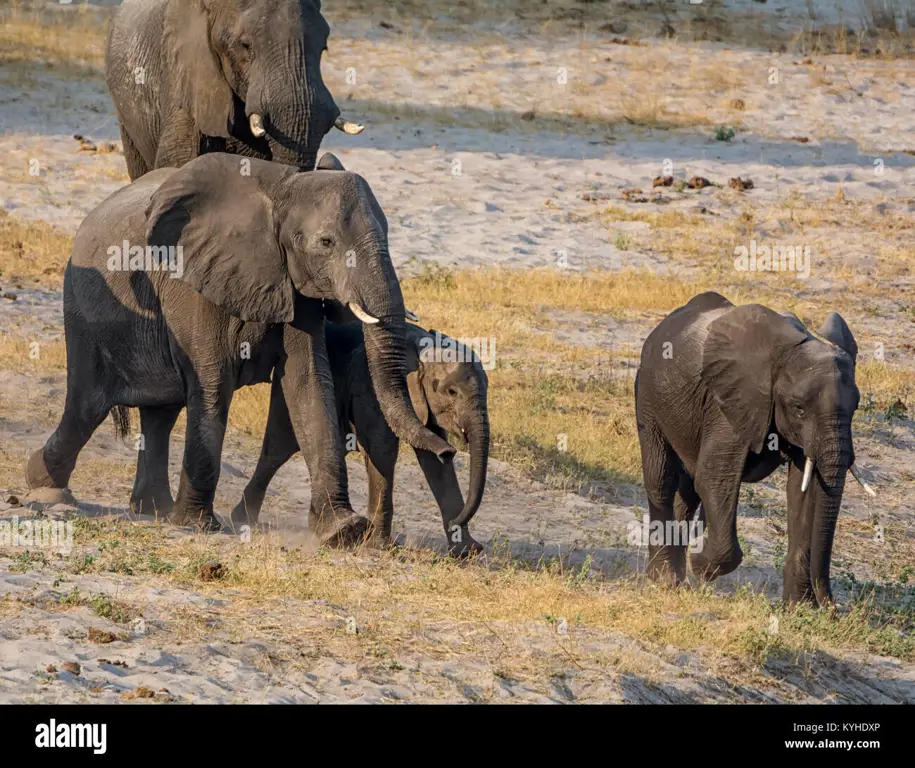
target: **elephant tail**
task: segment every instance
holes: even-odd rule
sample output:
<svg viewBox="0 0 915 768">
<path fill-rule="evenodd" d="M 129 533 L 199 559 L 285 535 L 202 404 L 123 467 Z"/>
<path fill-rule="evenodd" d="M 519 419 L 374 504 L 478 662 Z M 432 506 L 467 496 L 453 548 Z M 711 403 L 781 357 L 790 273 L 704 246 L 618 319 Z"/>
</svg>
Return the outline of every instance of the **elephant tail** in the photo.
<svg viewBox="0 0 915 768">
<path fill-rule="evenodd" d="M 122 440 L 127 438 L 130 433 L 130 420 L 129 409 L 125 406 L 114 406 L 110 412 L 115 430 L 115 434 L 117 438 Z"/>
</svg>

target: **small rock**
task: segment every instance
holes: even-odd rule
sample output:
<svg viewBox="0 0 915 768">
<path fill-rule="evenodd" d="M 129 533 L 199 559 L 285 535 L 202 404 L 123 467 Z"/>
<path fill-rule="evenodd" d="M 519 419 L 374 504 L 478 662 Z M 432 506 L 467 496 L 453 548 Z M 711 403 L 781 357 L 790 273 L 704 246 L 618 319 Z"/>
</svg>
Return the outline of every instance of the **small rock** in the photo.
<svg viewBox="0 0 915 768">
<path fill-rule="evenodd" d="M 56 674 L 58 671 L 55 665 L 51 664 L 49 664 L 46 668 L 46 672 L 49 674 Z"/>
<path fill-rule="evenodd" d="M 61 670 L 72 674 L 75 676 L 79 676 L 81 672 L 81 666 L 76 662 L 68 662 L 61 663 Z"/>
<path fill-rule="evenodd" d="M 132 700 L 138 698 L 154 698 L 156 694 L 149 688 L 140 685 L 135 691 L 129 691 L 124 693 L 120 696 L 121 700 Z"/>
<path fill-rule="evenodd" d="M 110 632 L 98 629 L 94 627 L 90 627 L 88 631 L 88 641 L 100 644 L 106 644 L 111 643 L 118 639 L 117 636 Z"/>
<path fill-rule="evenodd" d="M 221 563 L 214 561 L 210 561 L 199 566 L 197 575 L 199 580 L 204 581 L 213 581 L 220 580 L 227 575 L 227 568 Z"/>
<path fill-rule="evenodd" d="M 18 298 L 17 294 L 8 292 L 2 294 L 2 298 L 11 301 L 15 302 Z"/>
<path fill-rule="evenodd" d="M 18 497 L 14 495 L 10 495 L 7 500 L 7 503 L 14 507 L 20 505 L 20 501 Z"/>
<path fill-rule="evenodd" d="M 99 664 L 107 664 L 113 666 L 124 668 L 128 668 L 128 664 L 124 661 L 120 660 L 115 660 L 113 661 L 105 658 L 96 659 Z"/>
<path fill-rule="evenodd" d="M 673 176 L 658 176 L 653 179 L 652 184 L 652 188 L 659 187 L 668 187 L 672 185 L 674 181 Z"/>
<path fill-rule="evenodd" d="M 742 99 L 736 98 L 731 101 L 729 105 L 731 109 L 742 111 L 745 110 L 746 106 L 745 102 Z"/>
<path fill-rule="evenodd" d="M 701 189 L 714 185 L 709 180 L 703 177 L 695 176 L 690 178 L 687 182 L 687 186 L 692 189 Z"/>
<path fill-rule="evenodd" d="M 624 33 L 626 29 L 626 25 L 612 22 L 607 22 L 598 27 L 598 31 L 613 34 L 620 34 Z"/>
<path fill-rule="evenodd" d="M 809 137 L 801 136 L 795 136 L 797 137 L 793 137 L 789 140 L 804 144 L 808 143 L 810 141 Z"/>
<path fill-rule="evenodd" d="M 745 180 L 740 177 L 733 177 L 735 178 L 730 178 L 728 183 L 729 187 L 733 188 L 739 191 L 744 191 L 755 188 L 752 180 L 748 179 Z"/>
<path fill-rule="evenodd" d="M 627 201 L 639 203 L 643 203 L 648 201 L 648 199 L 639 188 L 624 189 L 621 194 L 621 198 Z"/>
<path fill-rule="evenodd" d="M 535 118 L 535 113 L 532 109 L 521 114 L 521 119 L 527 121 L 533 121 Z"/>
</svg>

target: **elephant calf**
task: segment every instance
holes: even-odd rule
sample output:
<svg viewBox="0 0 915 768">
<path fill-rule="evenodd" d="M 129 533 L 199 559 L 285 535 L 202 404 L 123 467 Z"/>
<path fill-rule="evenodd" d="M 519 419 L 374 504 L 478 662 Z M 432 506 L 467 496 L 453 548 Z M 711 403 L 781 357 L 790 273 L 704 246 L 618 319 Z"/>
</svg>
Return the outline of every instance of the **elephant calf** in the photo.
<svg viewBox="0 0 915 768">
<path fill-rule="evenodd" d="M 667 523 L 683 522 L 698 511 L 708 527 L 703 549 L 691 553 L 692 572 L 708 580 L 735 570 L 743 560 L 735 526 L 740 483 L 762 481 L 784 463 L 788 464 L 788 550 L 785 564 L 784 595 L 787 602 L 803 600 L 823 604 L 830 602 L 830 564 L 834 532 L 848 472 L 855 476 L 851 420 L 860 400 L 855 381 L 857 344 L 843 318 L 832 312 L 817 335 L 810 332 L 796 316 L 757 305 L 736 306 L 715 292 L 701 294 L 666 317 L 649 335 L 643 347 L 635 388 L 636 416 L 651 521 L 674 531 Z M 677 583 L 685 577 L 686 541 L 666 541 L 649 545 L 649 574 L 656 579 Z"/>
<path fill-rule="evenodd" d="M 464 556 L 483 549 L 470 535 L 466 526 L 479 508 L 485 487 L 489 446 L 489 425 L 487 403 L 487 376 L 481 364 L 464 345 L 441 347 L 442 334 L 407 323 L 407 383 L 412 404 L 422 423 L 444 439 L 446 433 L 463 436 L 468 441 L 470 454 L 470 486 L 465 503 L 452 463 L 441 463 L 435 455 L 419 448 L 414 452 L 440 508 L 451 555 Z M 347 449 L 355 450 L 352 434 L 363 448 L 369 481 L 369 518 L 375 540 L 382 543 L 390 539 L 393 514 L 393 480 L 399 445 L 398 438 L 387 424 L 372 387 L 362 325 L 326 323 L 326 336 L 336 395 L 336 408 Z M 299 448 L 282 392 L 275 391 L 270 404 L 269 417 L 260 458 L 254 473 L 231 517 L 235 527 L 256 523 L 270 480 Z"/>
</svg>

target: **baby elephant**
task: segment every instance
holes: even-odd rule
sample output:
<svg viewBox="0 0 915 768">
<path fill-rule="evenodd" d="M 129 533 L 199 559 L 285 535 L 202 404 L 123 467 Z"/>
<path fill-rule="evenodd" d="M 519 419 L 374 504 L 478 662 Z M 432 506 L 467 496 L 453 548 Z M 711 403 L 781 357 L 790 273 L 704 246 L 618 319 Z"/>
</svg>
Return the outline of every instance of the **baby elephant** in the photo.
<svg viewBox="0 0 915 768">
<path fill-rule="evenodd" d="M 412 405 L 421 422 L 443 439 L 446 433 L 463 436 L 468 443 L 471 463 L 468 495 L 465 503 L 452 462 L 442 463 L 433 453 L 420 449 L 414 452 L 440 508 L 451 555 L 461 557 L 483 550 L 466 528 L 479 507 L 485 487 L 490 437 L 487 403 L 488 378 L 482 365 L 469 349 L 432 330 L 406 324 L 407 346 L 407 383 Z M 336 395 L 336 408 L 347 451 L 356 451 L 354 437 L 362 447 L 369 479 L 369 517 L 374 543 L 386 543 L 390 539 L 393 514 L 393 478 L 399 450 L 399 440 L 387 424 L 371 385 L 362 325 L 326 323 L 325 331 Z M 299 449 L 282 393 L 274 389 L 260 458 L 254 473 L 231 517 L 234 527 L 256 523 L 270 480 Z"/>
</svg>

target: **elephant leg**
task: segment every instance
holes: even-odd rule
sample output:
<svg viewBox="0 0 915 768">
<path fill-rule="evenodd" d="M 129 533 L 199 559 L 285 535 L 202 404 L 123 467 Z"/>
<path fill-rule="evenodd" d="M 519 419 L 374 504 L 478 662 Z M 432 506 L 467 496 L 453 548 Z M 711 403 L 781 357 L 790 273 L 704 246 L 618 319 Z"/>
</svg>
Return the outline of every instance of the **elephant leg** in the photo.
<svg viewBox="0 0 915 768">
<path fill-rule="evenodd" d="M 68 391 L 63 414 L 57 428 L 47 441 L 45 446 L 32 454 L 26 467 L 26 480 L 29 488 L 39 488 L 43 487 L 62 489 L 67 487 L 79 453 L 109 413 L 110 407 L 103 392 L 95 389 L 88 390 L 78 384 L 76 375 L 68 376 Z"/>
<path fill-rule="evenodd" d="M 453 462 L 442 463 L 432 452 L 415 449 L 415 453 L 426 480 L 440 508 L 450 556 L 458 558 L 463 558 L 483 551 L 483 547 L 471 535 L 467 524 L 458 526 L 451 523 L 463 510 L 464 500 Z"/>
<path fill-rule="evenodd" d="M 171 495 L 168 472 L 170 435 L 183 406 L 172 407 L 140 407 L 141 443 L 138 447 L 137 467 L 135 481 L 130 503 L 130 510 L 136 514 L 160 514 L 167 517 L 172 510 L 174 502 Z"/>
<path fill-rule="evenodd" d="M 650 523 L 647 572 L 652 580 L 674 587 L 682 582 L 686 575 L 685 548 L 681 541 L 668 541 L 668 534 L 676 523 L 674 513 L 674 501 L 679 486 L 681 469 L 680 461 L 673 449 L 661 433 L 651 425 L 639 425 L 639 431 L 644 483 L 648 499 Z"/>
<path fill-rule="evenodd" d="M 213 511 L 213 503 L 221 469 L 221 455 L 231 397 L 231 391 L 214 394 L 195 390 L 187 397 L 187 420 L 185 452 L 177 497 L 167 521 L 175 525 L 195 525 L 204 530 L 221 530 L 221 526 Z"/>
<path fill-rule="evenodd" d="M 231 522 L 236 531 L 245 525 L 256 525 L 269 484 L 277 472 L 299 449 L 280 381 L 279 377 L 275 376 L 272 384 L 268 418 L 259 459 L 253 475 L 244 490 L 242 499 L 232 511 Z"/>
<path fill-rule="evenodd" d="M 309 527 L 322 543 L 341 545 L 362 543 L 369 526 L 368 520 L 356 514 L 350 506 L 343 444 L 336 409 L 334 385 L 323 332 L 323 316 L 299 318 L 297 310 L 296 327 L 287 324 L 284 328 L 284 347 L 288 356 L 275 367 L 274 375 L 280 382 L 297 442 L 308 467 L 312 485 L 312 495 L 309 513 Z"/>
<path fill-rule="evenodd" d="M 746 458 L 746 448 L 742 445 L 736 445 L 711 437 L 705 437 L 700 451 L 695 480 L 696 489 L 701 499 L 708 536 L 702 543 L 701 550 L 694 548 L 690 555 L 690 565 L 693 572 L 701 579 L 711 581 L 736 569 L 742 561 L 743 556 L 737 536 L 736 517 L 741 479 Z"/>
<path fill-rule="evenodd" d="M 369 542 L 375 545 L 385 545 L 390 542 L 394 510 L 393 501 L 393 482 L 399 446 L 398 441 L 392 432 L 392 440 L 387 448 L 374 451 L 365 450 L 365 463 L 369 484 L 368 517 L 372 527 Z"/>
<path fill-rule="evenodd" d="M 142 156 L 131 139 L 122 126 L 120 131 L 122 142 L 123 152 L 127 167 L 129 177 L 132 181 L 137 179 L 145 174 L 150 170 Z"/>
<path fill-rule="evenodd" d="M 805 494 L 801 490 L 804 462 L 804 457 L 802 453 L 797 459 L 789 462 L 787 487 L 788 509 L 788 545 L 784 568 L 784 582 L 783 593 L 785 602 L 817 602 L 811 576 L 811 545 L 814 522 L 816 493 L 820 491 L 815 478 Z"/>
</svg>

